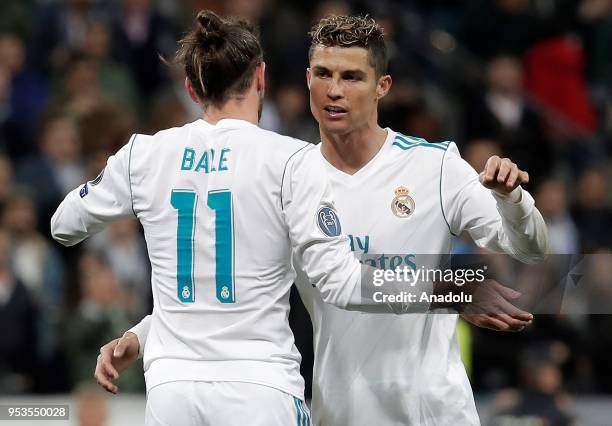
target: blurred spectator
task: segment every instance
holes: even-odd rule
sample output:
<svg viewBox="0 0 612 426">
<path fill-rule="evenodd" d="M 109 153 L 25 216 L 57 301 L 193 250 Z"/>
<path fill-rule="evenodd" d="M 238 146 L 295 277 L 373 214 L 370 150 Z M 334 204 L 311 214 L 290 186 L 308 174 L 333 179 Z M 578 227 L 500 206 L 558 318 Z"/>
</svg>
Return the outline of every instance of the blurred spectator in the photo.
<svg viewBox="0 0 612 426">
<path fill-rule="evenodd" d="M 29 291 L 12 272 L 9 261 L 11 248 L 9 234 L 0 226 L 0 324 L 4 325 L 2 329 L 2 339 L 0 339 L 0 393 L 14 394 L 32 392 L 35 387 L 34 377 L 37 367 L 37 352 L 38 334 L 37 327 L 38 311 L 35 303 Z"/>
<path fill-rule="evenodd" d="M 566 346 L 558 342 L 547 344 L 540 344 L 529 348 L 525 351 L 521 364 L 522 385 L 518 392 L 501 392 L 496 398 L 497 412 L 494 417 L 488 424 L 495 426 L 500 426 L 522 424 L 540 424 L 552 426 L 569 426 L 578 424 L 569 413 L 568 407 L 570 402 L 569 397 L 562 391 L 563 379 L 560 367 L 567 357 L 569 350 Z"/>
<path fill-rule="evenodd" d="M 324 1 L 319 3 L 317 7 L 314 11 L 311 21 L 313 22 L 317 22 L 324 17 L 332 15 L 350 15 L 352 11 L 351 8 L 350 3 L 344 0 L 332 0 L 330 1 Z"/>
<path fill-rule="evenodd" d="M 606 200 L 608 193 L 608 184 L 604 175 L 598 171 L 593 169 L 585 172 L 579 178 L 576 191 L 576 198 L 575 203 L 572 209 L 572 215 L 578 227 L 580 234 L 582 251 L 587 253 L 599 247 L 612 247 L 612 212 L 607 205 Z"/>
<path fill-rule="evenodd" d="M 13 168 L 11 163 L 9 159 L 4 155 L 0 154 L 0 218 L 2 215 L 7 201 L 12 191 L 13 179 Z"/>
<path fill-rule="evenodd" d="M 276 2 L 273 9 L 269 7 L 273 2 L 269 0 L 259 0 L 251 2 L 247 0 L 227 1 L 227 7 L 229 11 L 238 12 L 242 9 L 260 29 L 262 42 L 264 46 L 264 55 L 267 62 L 275 65 L 266 69 L 268 85 L 272 93 L 277 86 L 297 81 L 305 85 L 304 71 L 308 65 L 307 53 L 309 46 L 308 32 L 311 24 L 305 18 L 310 17 L 310 12 L 301 15 L 294 5 L 287 2 Z M 274 13 L 263 13 L 269 10 Z"/>
<path fill-rule="evenodd" d="M 134 113 L 139 110 L 138 97 L 136 91 L 135 84 L 129 69 L 111 59 L 110 56 L 110 36 L 109 31 L 102 22 L 96 21 L 92 21 L 88 26 L 82 51 L 87 57 L 91 58 L 95 66 L 98 79 L 102 93 L 115 105 L 119 105 Z"/>
<path fill-rule="evenodd" d="M 586 71 L 593 96 L 593 101 L 598 110 L 602 123 L 602 130 L 606 132 L 609 138 L 612 134 L 612 0 L 584 0 L 579 4 L 578 13 L 580 24 L 579 29 L 586 56 Z"/>
<path fill-rule="evenodd" d="M 119 62 L 125 65 L 132 71 L 132 75 L 137 87 L 139 96 L 146 98 L 155 95 L 168 80 L 166 71 L 158 56 L 169 57 L 176 49 L 176 34 L 172 28 L 172 24 L 153 7 L 151 0 L 121 0 L 118 15 L 114 20 L 111 27 L 113 57 Z"/>
<path fill-rule="evenodd" d="M 473 100 L 471 104 L 466 110 L 464 120 L 466 140 L 481 138 L 489 138 L 499 141 L 503 155 L 511 159 L 530 174 L 530 186 L 534 185 L 550 171 L 552 163 L 551 147 L 542 130 L 542 125 L 540 116 L 536 110 L 526 99 L 524 89 L 524 73 L 522 64 L 517 58 L 509 56 L 499 56 L 490 61 L 487 67 L 486 88 L 485 92 Z"/>
<path fill-rule="evenodd" d="M 82 53 L 73 53 L 67 60 L 64 68 L 65 72 L 62 78 L 61 84 L 55 90 L 54 97 L 50 106 L 50 110 L 64 112 L 71 114 L 78 118 L 86 115 L 102 104 L 109 102 L 103 93 L 97 73 L 96 63 L 92 58 Z"/>
<path fill-rule="evenodd" d="M 10 32 L 24 36 L 29 33 L 33 24 L 31 18 L 36 0 L 4 0 L 2 3 L 2 12 L 0 15 L 0 32 Z"/>
<path fill-rule="evenodd" d="M 167 65 L 171 80 L 168 86 L 154 98 L 152 111 L 149 122 L 147 124 L 147 128 L 150 133 L 155 133 L 162 129 L 181 126 L 186 123 L 194 120 L 202 118 L 202 110 L 200 106 L 191 99 L 184 86 L 185 82 L 184 70 L 170 62 Z"/>
<path fill-rule="evenodd" d="M 108 414 L 107 397 L 102 389 L 96 385 L 92 384 L 85 384 L 78 387 L 76 391 L 77 410 L 78 422 L 78 426 L 102 426 L 107 425 Z"/>
<path fill-rule="evenodd" d="M 548 180 L 540 184 L 535 195 L 536 203 L 546 222 L 548 228 L 550 253 L 563 254 L 580 253 L 579 238 L 577 229 L 569 213 L 566 195 L 567 190 L 563 182 L 556 180 Z"/>
<path fill-rule="evenodd" d="M 103 344 L 126 331 L 130 327 L 131 323 L 125 307 L 126 301 L 125 293 L 121 290 L 116 280 L 116 276 L 102 257 L 93 255 L 84 255 L 81 259 L 79 265 L 79 283 L 81 296 L 76 310 L 68 317 L 64 326 L 64 337 L 66 341 L 68 358 L 71 362 L 71 374 L 73 383 L 91 382 L 93 367 L 100 348 Z M 119 381 L 119 386 L 126 391 L 142 388 L 142 372 L 136 368 L 125 371 Z"/>
<path fill-rule="evenodd" d="M 598 86 L 604 86 L 609 90 L 612 86 L 612 57 L 610 54 L 612 51 L 612 1 L 608 0 L 581 0 L 579 7 L 579 18 L 582 24 L 580 28 L 585 50 L 587 63 L 587 73 L 591 82 Z"/>
<path fill-rule="evenodd" d="M 269 0 L 229 0 L 224 3 L 225 8 L 224 13 L 231 16 L 239 16 L 244 18 L 253 23 L 258 23 L 265 13 L 270 2 Z"/>
<path fill-rule="evenodd" d="M 84 179 L 84 174 L 81 155 L 81 140 L 79 130 L 75 121 L 66 115 L 55 115 L 49 117 L 43 125 L 39 138 L 39 144 L 40 154 L 27 157 L 18 163 L 16 174 L 17 183 L 36 190 L 32 192 L 35 198 L 41 231 L 47 234 L 49 227 L 49 219 L 62 198 L 71 190 L 77 187 Z"/>
<path fill-rule="evenodd" d="M 36 72 L 26 65 L 26 53 L 23 41 L 15 35 L 9 34 L 0 34 L 0 149 L 4 149 L 13 160 L 30 153 L 34 150 L 33 142 L 37 128 L 38 120 L 43 109 L 48 95 L 48 83 Z"/>
<path fill-rule="evenodd" d="M 561 24 L 555 17 L 541 16 L 530 0 L 470 0 L 464 10 L 463 20 L 460 31 L 460 37 L 470 50 L 482 58 L 487 59 L 502 52 L 518 55 L 523 54 L 527 48 L 539 39 L 551 34 L 558 32 Z"/>
<path fill-rule="evenodd" d="M 52 73 L 56 70 L 61 69 L 67 62 L 72 52 L 81 51 L 86 39 L 87 29 L 90 22 L 101 17 L 103 13 L 94 0 L 62 0 L 54 2 L 45 2 L 40 6 L 39 17 L 33 39 L 33 58 L 39 69 L 46 73 Z"/>
<path fill-rule="evenodd" d="M 557 113 L 560 117 L 550 113 L 548 119 L 548 125 L 557 132 L 557 136 L 567 139 L 585 134 L 592 134 L 596 129 L 597 124 L 594 109 L 590 99 L 585 76 L 585 56 L 584 51 L 579 41 L 569 36 L 548 39 L 538 43 L 531 48 L 526 57 L 526 83 L 528 90 L 537 100 Z M 570 124 L 566 125 L 558 122 L 568 120 Z"/>
<path fill-rule="evenodd" d="M 610 361 L 610 353 L 612 353 L 612 335 L 609 331 L 612 327 L 612 317 L 611 313 L 612 301 L 612 253 L 609 248 L 596 250 L 593 255 L 589 255 L 586 261 L 585 275 L 581 281 L 587 285 L 589 321 L 589 332 L 588 337 L 589 343 L 588 350 L 592 360 L 597 383 L 596 391 L 608 393 L 612 392 L 612 383 L 609 379 L 612 375 L 612 365 Z"/>
<path fill-rule="evenodd" d="M 314 143 L 319 141 L 318 127 L 309 110 L 308 96 L 305 85 L 287 84 L 278 88 L 276 96 L 276 102 L 281 125 L 277 132 Z"/>
<path fill-rule="evenodd" d="M 154 107 L 151 116 L 150 125 L 147 130 L 152 134 L 153 134 L 160 130 L 175 127 L 179 127 L 198 118 L 202 118 L 201 115 L 193 118 L 190 114 L 190 110 L 186 108 L 180 97 L 176 96 L 175 93 L 168 91 L 155 100 Z"/>
<path fill-rule="evenodd" d="M 12 259 L 17 277 L 46 304 L 58 308 L 61 304 L 63 280 L 62 266 L 53 248 L 46 239 L 36 231 L 36 225 L 35 206 L 27 191 L 17 188 L 7 201 L 3 217 L 3 224 L 11 236 L 12 244 Z"/>
<path fill-rule="evenodd" d="M 586 267 L 581 282 L 583 281 L 588 287 L 586 291 L 588 295 L 588 313 L 593 314 L 612 314 L 612 252 L 608 249 L 598 249 L 592 254 L 587 256 L 585 260 Z M 612 338 L 606 338 L 607 343 L 612 345 Z M 608 348 L 612 348 L 609 344 Z"/>
<path fill-rule="evenodd" d="M 126 306 L 131 317 L 136 320 L 150 313 L 152 306 L 148 258 L 145 242 L 139 231 L 140 227 L 137 221 L 132 219 L 125 219 L 114 223 L 106 230 L 92 237 L 87 243 L 87 248 L 103 256 L 114 273 L 118 284 L 126 296 Z"/>
<path fill-rule="evenodd" d="M 40 337 L 40 345 L 36 351 L 44 361 L 55 357 L 58 346 L 58 339 L 57 326 L 61 318 L 63 303 L 65 284 L 64 264 L 53 246 L 36 229 L 36 212 L 33 200 L 26 191 L 17 190 L 8 200 L 3 215 L 3 224 L 10 235 L 12 246 L 11 255 L 15 277 L 26 286 L 33 296 L 40 310 L 40 317 L 37 325 Z"/>
<path fill-rule="evenodd" d="M 93 179 L 100 171 L 109 156 L 113 154 L 124 145 L 127 144 L 134 131 L 134 125 L 133 116 L 127 111 L 109 104 L 104 103 L 99 105 L 78 121 L 83 145 L 82 149 L 86 161 L 103 153 L 104 159 L 102 166 L 92 170 L 88 167 L 87 174 L 88 178 Z"/>
<path fill-rule="evenodd" d="M 436 116 L 426 108 L 422 107 L 415 110 L 409 113 L 406 119 L 406 124 L 404 127 L 409 130 L 410 134 L 427 140 L 433 142 L 438 142 L 443 140 L 442 124 Z"/>
<path fill-rule="evenodd" d="M 479 174 L 484 170 L 487 160 L 494 155 L 501 156 L 501 151 L 499 145 L 496 141 L 488 139 L 477 139 L 469 142 L 463 150 L 462 152 L 462 156 Z"/>
</svg>

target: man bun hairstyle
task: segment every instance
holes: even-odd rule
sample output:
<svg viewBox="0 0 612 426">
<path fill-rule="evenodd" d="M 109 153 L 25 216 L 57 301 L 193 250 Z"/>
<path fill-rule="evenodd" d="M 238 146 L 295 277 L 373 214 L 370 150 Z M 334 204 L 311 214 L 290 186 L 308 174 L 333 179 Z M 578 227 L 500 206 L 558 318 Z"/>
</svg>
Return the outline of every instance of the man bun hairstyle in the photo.
<svg viewBox="0 0 612 426">
<path fill-rule="evenodd" d="M 252 80 L 255 69 L 263 60 L 263 51 L 255 30 L 246 20 L 220 17 L 211 11 L 201 11 L 197 14 L 195 27 L 184 37 L 179 42 L 179 48 L 176 55 L 175 62 L 183 66 L 187 77 L 190 81 L 198 97 L 204 104 L 223 105 L 229 98 L 242 95 L 248 88 Z"/>
<path fill-rule="evenodd" d="M 388 59 L 383 29 L 378 25 L 374 19 L 368 16 L 339 16 L 333 15 L 324 18 L 314 25 L 309 34 L 311 38 L 311 44 L 309 52 L 309 59 L 311 59 L 315 48 L 318 46 L 329 47 L 361 47 L 368 50 L 369 61 L 375 70 L 376 78 L 381 77 L 387 73 Z"/>
</svg>

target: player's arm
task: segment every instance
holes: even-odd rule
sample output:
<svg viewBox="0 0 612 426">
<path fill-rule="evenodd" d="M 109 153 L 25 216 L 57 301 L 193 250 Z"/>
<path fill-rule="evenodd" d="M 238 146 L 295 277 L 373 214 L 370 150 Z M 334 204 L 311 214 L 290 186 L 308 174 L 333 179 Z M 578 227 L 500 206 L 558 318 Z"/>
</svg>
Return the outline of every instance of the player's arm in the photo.
<svg viewBox="0 0 612 426">
<path fill-rule="evenodd" d="M 296 153 L 286 165 L 282 186 L 282 209 L 292 246 L 293 264 L 302 280 L 317 288 L 325 302 L 344 309 L 380 313 L 406 313 L 412 308 L 416 310 L 416 306 L 378 304 L 366 296 L 368 292 L 362 292 L 362 286 L 371 283 L 374 269 L 361 264 L 351 251 L 347 237 L 341 231 L 341 219 L 335 210 L 331 188 L 328 182 L 327 172 L 319 154 L 311 148 L 304 148 L 303 152 Z M 428 308 L 419 305 L 418 310 L 422 312 Z M 431 292 L 431 283 L 424 284 Z"/>
<path fill-rule="evenodd" d="M 468 163 L 461 159 L 455 146 L 451 144 L 443 159 L 441 189 L 443 211 L 452 234 L 458 235 L 466 230 L 478 246 L 505 253 L 525 263 L 538 263 L 546 258 L 548 247 L 547 227 L 530 194 L 519 185 L 528 181 L 528 174 L 520 169 L 508 159 L 493 157 L 488 161 L 484 171 L 480 176 Z"/>
<path fill-rule="evenodd" d="M 134 137 L 130 142 L 108 159 L 106 167 L 96 179 L 78 187 L 69 193 L 59 206 L 51 219 L 51 232 L 54 239 L 66 246 L 71 246 L 102 230 L 109 223 L 120 218 L 134 216 L 132 205 L 129 170 L 129 163 Z"/>
<path fill-rule="evenodd" d="M 341 221 L 335 209 L 330 186 L 327 177 L 327 173 L 322 162 L 317 157 L 313 147 L 307 146 L 293 155 L 286 164 L 281 186 L 281 206 L 291 242 L 293 262 L 299 273 L 303 273 L 306 281 L 310 283 L 320 291 L 324 301 L 340 307 L 348 306 L 360 283 L 361 265 L 350 250 L 347 238 L 341 231 Z M 319 215 L 321 215 L 322 224 L 319 224 Z"/>
<path fill-rule="evenodd" d="M 107 391 L 116 394 L 120 389 L 112 382 L 117 379 L 122 371 L 129 367 L 140 357 L 142 357 L 143 352 L 150 327 L 151 315 L 148 315 L 138 324 L 129 330 L 120 338 L 115 339 L 109 342 L 100 348 L 100 353 L 97 359 L 94 375 L 98 383 Z"/>
</svg>

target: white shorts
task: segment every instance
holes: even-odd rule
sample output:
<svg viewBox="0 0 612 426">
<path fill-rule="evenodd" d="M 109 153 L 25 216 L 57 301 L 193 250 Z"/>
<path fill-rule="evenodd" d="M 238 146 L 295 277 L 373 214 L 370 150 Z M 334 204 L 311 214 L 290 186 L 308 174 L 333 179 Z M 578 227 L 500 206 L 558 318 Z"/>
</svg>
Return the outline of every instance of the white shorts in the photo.
<svg viewBox="0 0 612 426">
<path fill-rule="evenodd" d="M 310 413 L 305 403 L 299 399 L 282 391 L 267 386 L 242 382 L 223 382 L 177 381 L 157 385 L 148 391 L 145 416 L 145 426 L 276 426 L 311 426 Z"/>
</svg>

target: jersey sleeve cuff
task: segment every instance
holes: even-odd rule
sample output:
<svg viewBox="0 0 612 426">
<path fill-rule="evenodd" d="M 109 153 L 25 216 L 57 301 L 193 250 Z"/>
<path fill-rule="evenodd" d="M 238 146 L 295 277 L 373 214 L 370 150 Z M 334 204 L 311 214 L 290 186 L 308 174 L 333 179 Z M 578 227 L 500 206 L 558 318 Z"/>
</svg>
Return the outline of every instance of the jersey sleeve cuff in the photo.
<svg viewBox="0 0 612 426">
<path fill-rule="evenodd" d="M 531 214 L 535 203 L 531 195 L 520 186 L 508 194 L 501 194 L 492 190 L 493 197 L 496 201 L 498 210 L 504 218 L 513 221 L 519 221 L 527 217 Z"/>
</svg>

